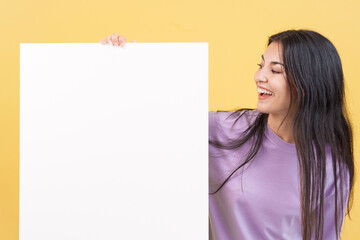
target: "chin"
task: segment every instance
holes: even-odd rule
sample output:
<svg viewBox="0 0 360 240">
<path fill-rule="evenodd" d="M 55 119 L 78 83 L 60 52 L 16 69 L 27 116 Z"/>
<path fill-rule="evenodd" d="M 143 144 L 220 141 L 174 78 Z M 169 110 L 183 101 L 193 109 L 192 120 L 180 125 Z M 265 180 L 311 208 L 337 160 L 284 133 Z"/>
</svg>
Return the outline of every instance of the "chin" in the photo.
<svg viewBox="0 0 360 240">
<path fill-rule="evenodd" d="M 270 113 L 269 109 L 265 108 L 267 107 L 260 106 L 258 105 L 256 109 L 260 112 L 263 113 L 269 114 Z"/>
</svg>

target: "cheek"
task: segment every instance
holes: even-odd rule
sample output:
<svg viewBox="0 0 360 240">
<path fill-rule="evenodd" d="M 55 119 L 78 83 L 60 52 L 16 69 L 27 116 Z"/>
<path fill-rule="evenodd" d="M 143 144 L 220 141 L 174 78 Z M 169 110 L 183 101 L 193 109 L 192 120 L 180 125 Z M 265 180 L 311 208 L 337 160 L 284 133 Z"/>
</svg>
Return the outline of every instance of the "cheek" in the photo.
<svg viewBox="0 0 360 240">
<path fill-rule="evenodd" d="M 284 103 L 285 104 L 289 104 L 290 102 L 291 97 L 289 88 L 288 87 L 286 84 L 282 84 L 278 86 L 277 85 L 277 90 L 278 100 Z"/>
<path fill-rule="evenodd" d="M 287 86 L 286 88 L 286 92 L 284 94 L 284 101 L 286 105 L 289 105 L 291 100 L 291 94 L 289 89 L 288 88 Z"/>
</svg>

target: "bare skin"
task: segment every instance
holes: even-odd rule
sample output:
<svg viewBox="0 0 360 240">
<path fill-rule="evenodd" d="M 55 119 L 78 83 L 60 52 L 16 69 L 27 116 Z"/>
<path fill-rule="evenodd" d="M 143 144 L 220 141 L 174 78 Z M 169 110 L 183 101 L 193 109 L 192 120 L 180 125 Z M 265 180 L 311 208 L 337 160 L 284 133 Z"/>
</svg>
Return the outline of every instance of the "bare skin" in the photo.
<svg viewBox="0 0 360 240">
<path fill-rule="evenodd" d="M 101 38 L 100 43 L 104 45 L 108 45 L 124 47 L 126 42 L 126 38 L 122 35 L 118 35 L 117 33 L 113 33 L 113 34 L 108 36 L 104 39 L 102 39 Z M 134 43 L 137 41 L 135 40 L 132 42 Z"/>
<path fill-rule="evenodd" d="M 256 72 L 254 77 L 256 85 L 260 88 L 264 88 L 273 93 L 271 96 L 263 100 L 259 98 L 257 108 L 261 112 L 269 114 L 268 120 L 268 124 L 271 130 L 277 134 L 281 138 L 288 143 L 295 144 L 292 133 L 292 123 L 296 104 L 293 104 L 291 109 L 284 122 L 280 125 L 287 113 L 290 105 L 290 92 L 285 73 L 281 52 L 282 53 L 281 44 L 273 42 L 267 48 L 261 59 L 261 64 L 259 64 L 259 68 Z"/>
</svg>

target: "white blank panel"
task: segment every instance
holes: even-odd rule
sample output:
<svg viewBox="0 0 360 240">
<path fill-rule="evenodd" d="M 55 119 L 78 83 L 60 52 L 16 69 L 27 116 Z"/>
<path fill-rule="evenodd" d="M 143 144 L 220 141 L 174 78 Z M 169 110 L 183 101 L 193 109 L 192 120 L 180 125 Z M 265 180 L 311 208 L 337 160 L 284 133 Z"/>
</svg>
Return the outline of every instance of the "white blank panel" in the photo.
<svg viewBox="0 0 360 240">
<path fill-rule="evenodd" d="M 21 43 L 20 49 L 20 240 L 41 240 L 144 239 L 189 240 L 208 239 L 208 43 L 127 43 L 124 48 L 107 46 L 96 43 Z"/>
</svg>

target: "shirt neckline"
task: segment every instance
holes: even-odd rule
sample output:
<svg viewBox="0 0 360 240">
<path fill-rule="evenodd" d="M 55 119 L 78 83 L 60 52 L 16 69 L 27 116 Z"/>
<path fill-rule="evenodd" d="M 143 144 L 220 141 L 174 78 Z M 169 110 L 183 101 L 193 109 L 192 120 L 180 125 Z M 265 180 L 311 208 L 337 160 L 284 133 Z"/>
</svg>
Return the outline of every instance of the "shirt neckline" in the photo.
<svg viewBox="0 0 360 240">
<path fill-rule="evenodd" d="M 269 123 L 266 123 L 266 127 L 265 134 L 270 141 L 280 148 L 290 152 L 296 153 L 296 148 L 295 144 L 292 144 L 285 141 L 281 138 L 274 132 L 271 129 L 268 124 Z"/>
</svg>

